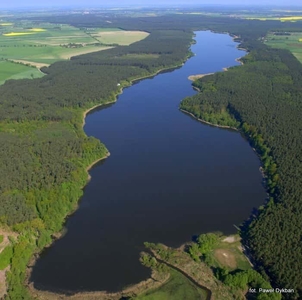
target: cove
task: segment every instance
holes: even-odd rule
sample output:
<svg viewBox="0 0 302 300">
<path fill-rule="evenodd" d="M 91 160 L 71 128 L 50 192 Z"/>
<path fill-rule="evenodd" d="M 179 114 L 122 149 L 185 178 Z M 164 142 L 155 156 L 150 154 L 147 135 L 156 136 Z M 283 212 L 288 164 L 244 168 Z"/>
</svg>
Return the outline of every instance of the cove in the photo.
<svg viewBox="0 0 302 300">
<path fill-rule="evenodd" d="M 208 31 L 196 32 L 196 43 L 190 47 L 196 55 L 188 60 L 182 67 L 138 82 L 125 90 L 118 98 L 117 103 L 91 111 L 87 117 L 84 129 L 87 135 L 96 137 L 104 143 L 111 153 L 110 157 L 94 166 L 90 173 L 92 178 L 86 187 L 78 209 L 66 222 L 66 234 L 42 253 L 33 269 L 31 279 L 37 289 L 56 291 L 116 291 L 150 277 L 150 270 L 139 264 L 139 253 L 144 249 L 143 245 L 145 241 L 165 244 L 169 246 L 176 247 L 189 240 L 193 235 L 213 231 L 221 231 L 226 234 L 236 233 L 234 224 L 238 225 L 248 218 L 253 208 L 260 205 L 265 201 L 266 195 L 259 170 L 260 162 L 246 140 L 237 132 L 203 124 L 178 110 L 180 100 L 195 93 L 187 76 L 196 74 L 209 73 L 220 71 L 224 68 L 240 64 L 235 59 L 244 55 L 244 51 L 237 49 L 237 45 L 228 34 L 219 34 Z"/>
</svg>

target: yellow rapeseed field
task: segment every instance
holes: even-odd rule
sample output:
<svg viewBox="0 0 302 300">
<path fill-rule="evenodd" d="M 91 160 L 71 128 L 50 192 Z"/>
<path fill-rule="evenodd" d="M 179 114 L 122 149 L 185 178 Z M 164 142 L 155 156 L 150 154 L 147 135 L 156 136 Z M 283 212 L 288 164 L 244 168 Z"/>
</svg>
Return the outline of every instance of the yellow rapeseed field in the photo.
<svg viewBox="0 0 302 300">
<path fill-rule="evenodd" d="M 294 22 L 302 20 L 302 16 L 290 16 L 286 17 L 266 17 L 268 18 L 262 17 L 253 17 L 247 18 L 245 19 L 254 20 L 259 20 L 263 21 L 272 20 L 278 20 L 282 22 Z"/>
<path fill-rule="evenodd" d="M 300 37 L 299 42 L 302 42 L 302 38 L 301 39 Z"/>
<path fill-rule="evenodd" d="M 302 16 L 291 16 L 287 17 L 282 17 L 281 16 L 280 21 L 284 21 L 282 22 L 287 21 L 293 21 L 302 20 Z"/>
<path fill-rule="evenodd" d="M 13 25 L 13 23 L 0 23 L 1 26 L 9 26 Z"/>
<path fill-rule="evenodd" d="M 3 34 L 5 36 L 15 36 L 30 35 L 35 34 L 35 32 L 12 32 Z"/>
<path fill-rule="evenodd" d="M 34 32 L 45 32 L 46 30 L 47 29 L 37 28 L 28 29 L 31 31 Z"/>
</svg>

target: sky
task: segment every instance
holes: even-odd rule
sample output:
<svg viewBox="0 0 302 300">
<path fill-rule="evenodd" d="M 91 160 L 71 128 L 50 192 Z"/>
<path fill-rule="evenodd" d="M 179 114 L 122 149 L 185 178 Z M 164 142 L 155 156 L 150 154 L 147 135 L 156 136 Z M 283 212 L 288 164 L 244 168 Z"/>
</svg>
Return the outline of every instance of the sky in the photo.
<svg viewBox="0 0 302 300">
<path fill-rule="evenodd" d="M 152 6 L 161 5 L 169 5 L 173 6 L 181 4 L 190 5 L 200 5 L 204 4 L 211 5 L 220 5 L 218 4 L 227 5 L 273 5 L 292 6 L 290 5 L 298 6 L 298 5 L 302 6 L 302 0 L 151 0 L 153 1 L 147 0 L 7 0 L 0 0 L 0 8 L 11 8 L 34 7 L 43 7 L 66 6 L 83 6 L 85 7 L 110 5 L 111 6 L 125 6 L 132 5 L 147 6 L 151 6 L 150 3 L 152 3 Z"/>
</svg>

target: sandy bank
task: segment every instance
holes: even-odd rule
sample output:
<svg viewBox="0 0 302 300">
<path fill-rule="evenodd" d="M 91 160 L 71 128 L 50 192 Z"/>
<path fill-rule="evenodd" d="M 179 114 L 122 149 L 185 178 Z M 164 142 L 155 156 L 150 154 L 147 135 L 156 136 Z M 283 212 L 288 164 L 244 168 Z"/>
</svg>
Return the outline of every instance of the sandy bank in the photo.
<svg viewBox="0 0 302 300">
<path fill-rule="evenodd" d="M 207 73 L 203 74 L 191 75 L 188 77 L 189 80 L 194 81 L 198 79 L 202 78 L 206 76 L 214 74 L 215 73 Z"/>
</svg>

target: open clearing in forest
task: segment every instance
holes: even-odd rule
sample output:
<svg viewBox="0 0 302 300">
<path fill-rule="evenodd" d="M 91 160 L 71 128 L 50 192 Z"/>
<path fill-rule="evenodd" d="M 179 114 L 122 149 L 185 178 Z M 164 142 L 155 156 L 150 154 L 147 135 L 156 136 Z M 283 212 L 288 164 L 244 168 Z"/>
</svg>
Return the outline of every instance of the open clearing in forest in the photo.
<svg viewBox="0 0 302 300">
<path fill-rule="evenodd" d="M 22 22 L 15 24 L 9 21 L 0 23 L 0 60 L 1 64 L 0 75 L 0 84 L 2 84 L 8 79 L 31 78 L 41 77 L 42 73 L 38 70 L 34 70 L 31 66 L 38 68 L 49 65 L 57 61 L 70 59 L 70 57 L 109 49 L 114 45 L 127 45 L 143 39 L 148 35 L 148 33 L 139 31 L 124 31 L 118 28 L 96 28 L 90 29 L 82 28 L 78 28 L 68 25 L 60 24 L 40 23 L 38 26 L 30 22 Z M 21 63 L 14 65 L 12 61 Z"/>
<path fill-rule="evenodd" d="M 272 47 L 277 48 L 287 49 L 291 51 L 296 58 L 301 62 L 302 62 L 302 32 L 286 32 L 282 34 L 288 34 L 286 35 L 279 35 L 280 33 L 275 32 L 271 32 L 266 36 L 265 41 L 266 44 Z"/>
<path fill-rule="evenodd" d="M 217 245 L 213 251 L 213 257 L 218 267 L 224 267 L 230 270 L 240 269 L 243 270 L 249 269 L 251 266 L 248 260 L 243 253 L 239 235 L 234 235 L 222 239 L 220 243 Z"/>
</svg>

